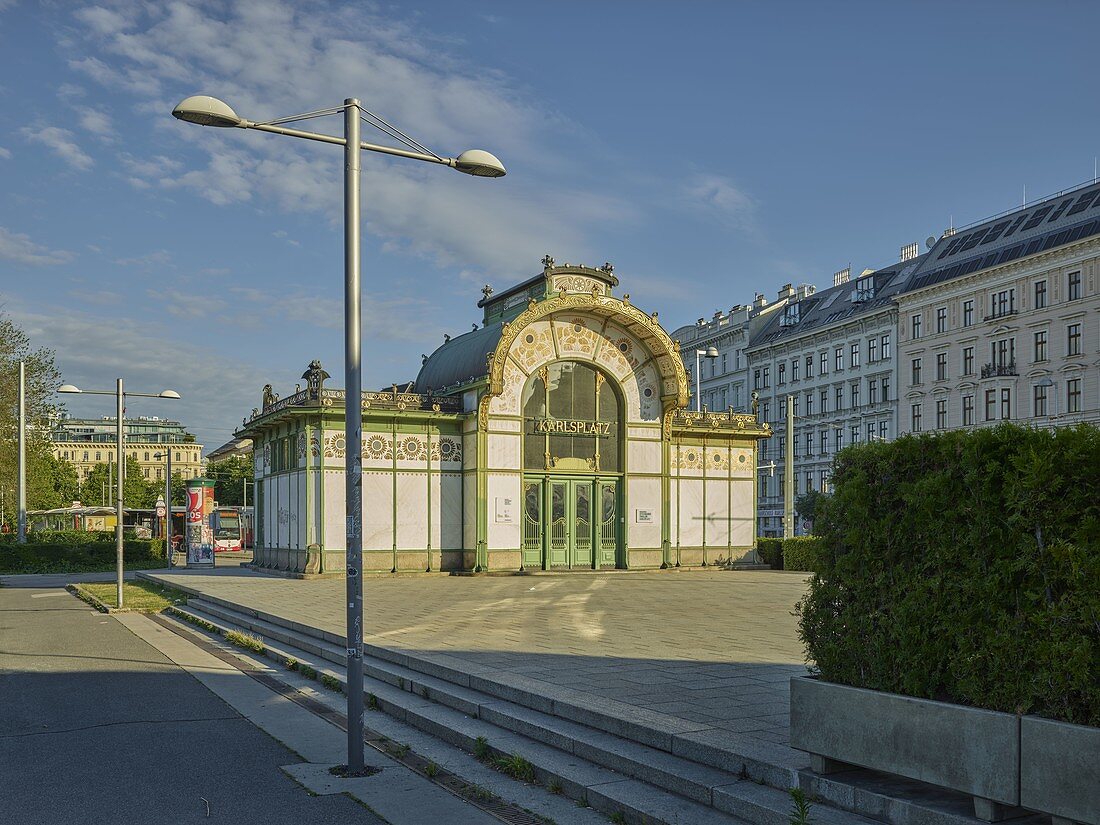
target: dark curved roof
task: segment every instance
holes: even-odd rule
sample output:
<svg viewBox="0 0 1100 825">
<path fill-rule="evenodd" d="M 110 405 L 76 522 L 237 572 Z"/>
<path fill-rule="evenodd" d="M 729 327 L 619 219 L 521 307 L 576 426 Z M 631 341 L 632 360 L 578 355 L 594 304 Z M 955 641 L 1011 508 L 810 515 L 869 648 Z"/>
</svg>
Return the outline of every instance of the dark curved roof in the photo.
<svg viewBox="0 0 1100 825">
<path fill-rule="evenodd" d="M 488 376 L 487 357 L 493 353 L 501 337 L 503 324 L 496 322 L 451 339 L 436 349 L 423 365 L 415 381 L 415 390 L 419 393 L 435 392 L 443 388 L 465 383 Z"/>
</svg>

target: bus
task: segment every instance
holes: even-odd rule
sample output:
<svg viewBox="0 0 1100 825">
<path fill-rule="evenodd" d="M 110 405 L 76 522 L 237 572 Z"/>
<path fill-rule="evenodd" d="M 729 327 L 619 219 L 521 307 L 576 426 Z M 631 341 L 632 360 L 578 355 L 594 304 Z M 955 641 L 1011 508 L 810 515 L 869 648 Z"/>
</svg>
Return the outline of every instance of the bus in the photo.
<svg viewBox="0 0 1100 825">
<path fill-rule="evenodd" d="M 246 546 L 251 546 L 250 514 L 251 508 L 231 507 L 216 507 L 212 516 L 212 521 L 215 549 L 215 553 L 228 552 L 242 552 Z"/>
</svg>

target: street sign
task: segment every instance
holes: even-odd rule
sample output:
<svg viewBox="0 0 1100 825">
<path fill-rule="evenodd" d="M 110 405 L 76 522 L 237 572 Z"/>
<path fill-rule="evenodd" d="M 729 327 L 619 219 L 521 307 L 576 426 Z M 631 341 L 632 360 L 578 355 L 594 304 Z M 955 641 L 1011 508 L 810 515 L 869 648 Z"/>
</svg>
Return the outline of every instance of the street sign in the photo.
<svg viewBox="0 0 1100 825">
<path fill-rule="evenodd" d="M 155 511 L 158 518 L 163 518 L 166 514 L 166 509 L 163 505 L 157 507 Z"/>
</svg>

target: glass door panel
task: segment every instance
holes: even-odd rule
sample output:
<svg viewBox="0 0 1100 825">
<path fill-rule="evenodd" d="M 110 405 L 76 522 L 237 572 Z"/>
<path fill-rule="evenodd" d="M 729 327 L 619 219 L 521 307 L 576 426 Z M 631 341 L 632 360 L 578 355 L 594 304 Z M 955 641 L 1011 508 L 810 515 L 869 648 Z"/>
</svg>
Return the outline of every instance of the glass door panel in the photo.
<svg viewBox="0 0 1100 825">
<path fill-rule="evenodd" d="M 619 516 L 617 482 L 613 481 L 598 481 L 597 485 L 598 505 L 600 516 L 598 538 L 597 560 L 600 567 L 613 567 L 617 566 L 619 527 Z"/>
<path fill-rule="evenodd" d="M 541 481 L 524 480 L 523 530 L 523 564 L 525 568 L 542 566 L 543 538 L 543 485 Z"/>
<path fill-rule="evenodd" d="M 550 482 L 550 529 L 548 553 L 549 557 L 549 567 L 566 567 L 569 562 L 570 533 L 568 521 L 568 494 L 569 482 Z"/>
<path fill-rule="evenodd" d="M 573 523 L 573 552 L 570 567 L 592 567 L 592 535 L 591 502 L 592 483 L 588 481 L 572 481 L 571 485 L 573 490 L 574 514 Z"/>
</svg>

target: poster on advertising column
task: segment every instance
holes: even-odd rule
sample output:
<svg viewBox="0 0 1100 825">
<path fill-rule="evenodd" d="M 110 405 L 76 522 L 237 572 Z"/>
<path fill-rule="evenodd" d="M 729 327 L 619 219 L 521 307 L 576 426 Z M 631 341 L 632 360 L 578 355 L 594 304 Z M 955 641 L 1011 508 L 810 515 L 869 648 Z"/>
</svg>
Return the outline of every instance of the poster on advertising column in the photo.
<svg viewBox="0 0 1100 825">
<path fill-rule="evenodd" d="M 213 567 L 215 562 L 212 522 L 214 507 L 214 482 L 208 479 L 196 478 L 187 481 L 187 492 L 185 537 L 188 567 Z"/>
</svg>

